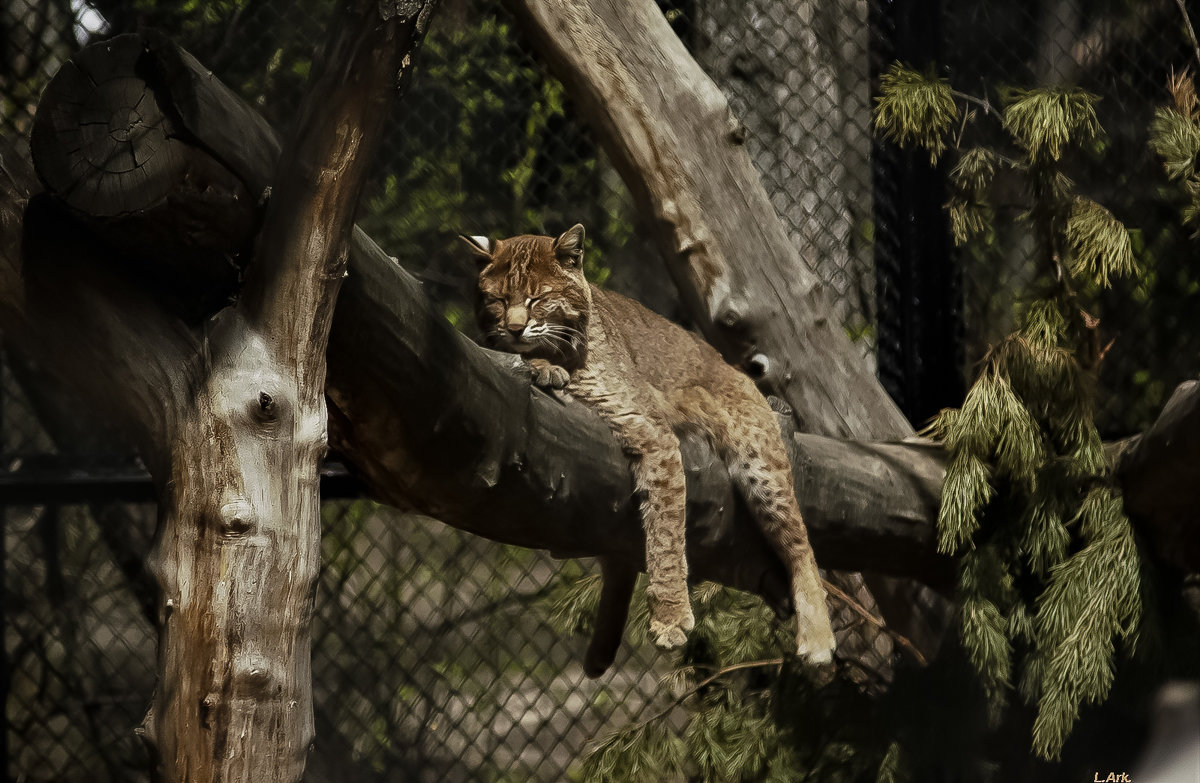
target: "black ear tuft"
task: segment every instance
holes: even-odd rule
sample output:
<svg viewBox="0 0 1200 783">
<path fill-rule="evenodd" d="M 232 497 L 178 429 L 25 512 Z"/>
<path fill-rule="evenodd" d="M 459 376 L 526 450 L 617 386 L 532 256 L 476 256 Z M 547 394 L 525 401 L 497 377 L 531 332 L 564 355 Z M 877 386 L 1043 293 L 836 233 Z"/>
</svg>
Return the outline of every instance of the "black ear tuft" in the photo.
<svg viewBox="0 0 1200 783">
<path fill-rule="evenodd" d="M 562 263 L 569 266 L 578 267 L 582 266 L 585 231 L 582 224 L 575 224 L 556 239 L 554 243 L 554 252 L 556 257 Z"/>
<path fill-rule="evenodd" d="M 489 260 L 491 259 L 491 254 L 494 248 L 494 243 L 487 236 L 469 236 L 460 234 L 459 238 L 465 242 L 472 250 L 475 254 Z"/>
</svg>

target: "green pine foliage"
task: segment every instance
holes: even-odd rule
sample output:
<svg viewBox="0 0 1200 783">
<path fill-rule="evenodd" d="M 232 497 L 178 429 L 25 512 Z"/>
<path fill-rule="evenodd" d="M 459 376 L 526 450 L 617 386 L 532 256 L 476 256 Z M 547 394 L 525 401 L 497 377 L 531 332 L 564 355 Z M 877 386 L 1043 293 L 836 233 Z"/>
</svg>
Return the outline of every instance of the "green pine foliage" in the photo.
<svg viewBox="0 0 1200 783">
<path fill-rule="evenodd" d="M 636 724 L 624 730 L 612 733 L 601 739 L 590 751 L 582 766 L 582 778 L 591 783 L 651 783 L 679 779 L 685 755 L 684 740 L 664 721 L 652 721 Z"/>
<path fill-rule="evenodd" d="M 842 692 L 836 685 L 818 688 L 795 658 L 791 623 L 780 622 L 758 597 L 712 583 L 702 583 L 691 590 L 697 624 L 668 674 L 662 678 L 659 700 L 637 721 L 615 728 L 594 743 L 580 768 L 580 779 L 589 783 L 688 780 L 710 783 L 829 783 L 876 780 L 904 780 L 899 748 L 888 753 L 888 741 L 874 731 L 872 721 L 863 720 L 863 696 L 855 687 Z M 589 634 L 599 590 L 599 579 L 569 568 L 566 576 L 546 598 L 556 625 L 565 632 Z M 648 613 L 642 588 L 636 591 L 626 635 L 630 644 L 648 646 Z"/>
<path fill-rule="evenodd" d="M 947 82 L 932 75 L 922 75 L 895 62 L 881 77 L 881 95 L 877 97 L 873 117 L 876 128 L 888 139 L 896 142 L 903 147 L 914 145 L 929 151 L 931 165 L 936 163 L 939 157 L 947 149 L 947 137 L 960 116 Z"/>
<path fill-rule="evenodd" d="M 1172 179 L 1180 182 L 1189 201 L 1183 209 L 1183 222 L 1192 224 L 1200 234 L 1200 153 L 1200 103 L 1194 82 L 1186 73 L 1173 78 L 1170 85 L 1173 105 L 1158 109 L 1151 126 L 1151 147 L 1163 160 L 1167 174 Z"/>
<path fill-rule="evenodd" d="M 947 206 L 951 224 L 951 228 L 956 244 L 962 245 L 972 238 L 989 234 L 996 215 L 987 197 L 987 191 L 1001 162 L 992 151 L 982 147 L 976 147 L 963 153 L 950 174 L 952 194 Z"/>
<path fill-rule="evenodd" d="M 1095 148 L 1103 136 L 1094 108 L 1097 97 L 1081 90 L 1009 89 L 1001 97 L 1000 123 L 1012 142 L 1008 150 L 976 148 L 962 152 L 950 174 L 951 196 L 947 206 L 954 239 L 961 245 L 992 234 L 997 217 L 989 195 L 1000 175 L 1021 183 L 1028 199 L 1020 219 L 1034 239 L 1043 288 L 1020 317 L 1017 330 L 990 350 L 960 409 L 942 411 L 929 431 L 943 441 L 949 456 L 938 523 L 938 549 L 959 559 L 960 643 L 978 674 L 993 722 L 1002 719 L 1013 692 L 1037 711 L 1032 733 L 1033 750 L 1045 759 L 1056 759 L 1083 706 L 1104 701 L 1112 685 L 1118 647 L 1131 653 L 1141 617 L 1139 552 L 1107 465 L 1093 416 L 1092 385 L 1096 320 L 1084 310 L 1084 301 L 1117 278 L 1138 274 L 1129 232 L 1105 207 L 1077 194 L 1062 165 L 1073 148 Z M 928 115 L 912 85 L 931 81 L 911 71 L 902 74 L 892 71 L 876 116 L 876 125 L 893 139 L 946 139 L 946 110 L 935 121 L 909 127 Z M 1178 117 L 1159 115 L 1178 155 L 1191 149 Z M 1177 171 L 1195 173 L 1178 161 Z"/>
<path fill-rule="evenodd" d="M 1100 98 L 1083 90 L 1038 88 L 1029 90 L 1007 90 L 1003 115 L 1004 127 L 1027 154 L 1032 163 L 1041 164 L 1059 161 L 1070 146 L 1092 142 L 1098 135 L 1101 129 L 1093 106 Z"/>
<path fill-rule="evenodd" d="M 1075 198 L 1065 227 L 1064 236 L 1073 258 L 1071 272 L 1076 278 L 1093 280 L 1103 289 L 1111 286 L 1110 276 L 1132 276 L 1136 270 L 1129 234 L 1121 223 L 1104 207 L 1086 198 Z"/>
</svg>

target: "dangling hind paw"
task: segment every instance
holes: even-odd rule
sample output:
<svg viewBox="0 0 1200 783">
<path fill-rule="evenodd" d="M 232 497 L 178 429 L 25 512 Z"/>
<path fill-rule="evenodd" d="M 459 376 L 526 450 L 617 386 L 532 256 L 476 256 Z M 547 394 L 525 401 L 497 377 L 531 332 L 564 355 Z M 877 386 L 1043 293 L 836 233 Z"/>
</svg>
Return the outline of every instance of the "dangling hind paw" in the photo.
<svg viewBox="0 0 1200 783">
<path fill-rule="evenodd" d="M 831 663 L 834 646 L 823 644 L 813 644 L 807 639 L 799 639 L 797 647 L 797 655 L 806 663 L 819 666 Z"/>
<path fill-rule="evenodd" d="M 822 666 L 831 663 L 836 643 L 827 611 L 823 600 L 818 607 L 801 596 L 795 596 L 795 612 L 797 627 L 797 655 L 804 661 L 812 665 Z"/>
</svg>

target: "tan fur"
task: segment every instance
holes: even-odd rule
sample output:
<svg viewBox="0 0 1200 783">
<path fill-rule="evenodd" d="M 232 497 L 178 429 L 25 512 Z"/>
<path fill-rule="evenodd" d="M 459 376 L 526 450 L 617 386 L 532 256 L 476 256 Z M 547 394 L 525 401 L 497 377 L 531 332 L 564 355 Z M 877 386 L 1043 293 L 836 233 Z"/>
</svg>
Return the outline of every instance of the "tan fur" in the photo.
<svg viewBox="0 0 1200 783">
<path fill-rule="evenodd" d="M 566 389 L 602 416 L 633 460 L 634 483 L 644 498 L 641 507 L 645 531 L 651 634 L 661 648 L 681 646 L 694 624 L 688 595 L 685 550 L 685 480 L 677 433 L 698 429 L 712 441 L 755 518 L 790 570 L 799 654 L 817 663 L 829 661 L 834 643 L 819 575 L 794 493 L 790 465 L 773 412 L 748 377 L 726 364 L 714 349 L 696 337 L 631 300 L 588 284 L 582 273 L 583 226 L 576 225 L 558 238 L 525 235 L 495 242 L 475 238 L 467 240 L 484 261 L 479 278 L 478 318 L 486 341 L 494 347 L 521 354 L 528 362 L 535 384 Z"/>
</svg>

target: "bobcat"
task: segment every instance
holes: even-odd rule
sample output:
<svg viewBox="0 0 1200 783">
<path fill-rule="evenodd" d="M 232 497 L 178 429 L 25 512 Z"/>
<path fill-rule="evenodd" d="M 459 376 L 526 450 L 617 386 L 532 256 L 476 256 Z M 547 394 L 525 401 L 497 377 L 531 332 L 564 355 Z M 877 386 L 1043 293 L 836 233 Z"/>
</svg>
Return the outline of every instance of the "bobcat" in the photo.
<svg viewBox="0 0 1200 783">
<path fill-rule="evenodd" d="M 688 594 L 685 552 L 685 476 L 676 433 L 697 429 L 710 439 L 759 525 L 788 567 L 797 626 L 797 653 L 814 663 L 829 662 L 835 644 L 820 578 L 793 489 L 791 469 L 774 414 L 750 379 L 730 366 L 705 342 L 633 301 L 587 283 L 582 270 L 584 227 L 577 224 L 558 237 L 524 235 L 502 240 L 462 236 L 481 260 L 476 314 L 485 344 L 524 357 L 536 386 L 567 390 L 605 419 L 626 452 L 631 455 L 645 532 L 651 636 L 661 649 L 681 646 L 694 625 Z M 606 562 L 599 623 L 584 664 L 593 677 L 609 667 L 619 645 L 636 570 Z"/>
</svg>

